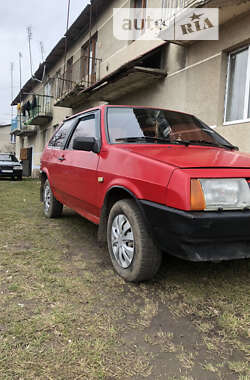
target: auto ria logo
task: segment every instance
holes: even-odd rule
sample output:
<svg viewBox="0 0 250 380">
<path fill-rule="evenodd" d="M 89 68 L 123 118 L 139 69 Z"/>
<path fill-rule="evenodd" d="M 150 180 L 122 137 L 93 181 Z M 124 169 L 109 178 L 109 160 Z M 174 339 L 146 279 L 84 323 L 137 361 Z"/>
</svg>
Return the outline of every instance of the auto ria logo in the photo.
<svg viewBox="0 0 250 380">
<path fill-rule="evenodd" d="M 135 8 L 114 8 L 113 13 L 113 29 L 114 35 L 117 39 L 130 41 L 135 40 L 219 40 L 219 8 L 149 8 L 145 9 Z"/>
<path fill-rule="evenodd" d="M 190 18 L 192 23 L 191 23 L 180 25 L 181 26 L 183 35 L 185 35 L 193 33 L 196 31 L 198 32 L 209 28 L 213 28 L 214 26 L 213 24 L 207 16 L 204 21 L 200 18 L 204 15 L 202 14 L 197 14 L 193 13 L 193 14 Z"/>
</svg>

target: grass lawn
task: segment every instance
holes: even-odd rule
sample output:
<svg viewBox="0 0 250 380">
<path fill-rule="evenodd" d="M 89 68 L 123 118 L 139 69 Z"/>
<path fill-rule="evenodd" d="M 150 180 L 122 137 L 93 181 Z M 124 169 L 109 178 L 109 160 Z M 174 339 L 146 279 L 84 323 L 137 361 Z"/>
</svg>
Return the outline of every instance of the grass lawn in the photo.
<svg viewBox="0 0 250 380">
<path fill-rule="evenodd" d="M 116 379 L 217 380 L 249 380 L 249 340 L 250 336 L 249 313 L 249 260 L 220 263 L 190 263 L 166 256 L 159 274 L 153 281 L 136 285 L 125 282 L 113 272 L 106 248 L 100 248 L 95 240 L 98 228 L 66 208 L 62 218 L 49 220 L 44 217 L 39 199 L 39 181 L 27 179 L 21 182 L 17 181 L 0 180 L 0 380 L 58 379 L 62 380 L 77 379 Z"/>
</svg>

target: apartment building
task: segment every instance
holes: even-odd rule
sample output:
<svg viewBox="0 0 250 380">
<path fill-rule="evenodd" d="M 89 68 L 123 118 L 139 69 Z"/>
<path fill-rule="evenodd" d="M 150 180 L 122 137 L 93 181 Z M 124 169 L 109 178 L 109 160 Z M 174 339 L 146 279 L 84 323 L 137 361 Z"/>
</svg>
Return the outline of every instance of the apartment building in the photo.
<svg viewBox="0 0 250 380">
<path fill-rule="evenodd" d="M 173 109 L 195 114 L 243 151 L 250 152 L 250 1 L 241 0 L 92 0 L 91 4 L 85 8 L 66 34 L 66 38 L 62 38 L 54 48 L 35 74 L 35 78 L 30 79 L 13 101 L 13 105 L 22 104 L 13 123 L 12 133 L 17 134 L 17 153 L 30 158 L 32 175 L 37 175 L 39 171 L 39 160 L 44 146 L 61 120 L 65 117 L 101 103 L 148 105 Z M 202 41 L 146 40 L 135 39 L 127 40 L 118 40 L 113 33 L 113 8 L 167 8 L 198 7 L 197 13 L 202 13 L 203 6 L 220 8 L 220 35 L 219 40 Z"/>
<path fill-rule="evenodd" d="M 9 124 L 3 124 L 1 125 L 0 126 L 0 153 L 11 152 L 11 153 L 15 152 L 15 137 L 14 135 L 10 135 L 11 125 Z"/>
</svg>

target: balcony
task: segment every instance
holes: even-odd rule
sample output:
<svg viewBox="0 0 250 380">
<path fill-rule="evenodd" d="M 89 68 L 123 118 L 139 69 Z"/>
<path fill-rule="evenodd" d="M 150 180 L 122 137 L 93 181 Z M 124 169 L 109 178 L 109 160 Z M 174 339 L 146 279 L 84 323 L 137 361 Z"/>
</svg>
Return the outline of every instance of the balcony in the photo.
<svg viewBox="0 0 250 380">
<path fill-rule="evenodd" d="M 138 66 L 134 66 L 129 68 L 123 67 L 114 73 L 107 77 L 102 79 L 101 81 L 90 88 L 83 91 L 79 96 L 82 105 L 83 103 L 90 101 L 102 101 L 111 102 L 116 99 L 120 96 L 124 96 L 151 86 L 153 86 L 159 81 L 163 81 L 167 74 L 164 70 L 155 68 L 143 67 Z"/>
<path fill-rule="evenodd" d="M 36 126 L 26 125 L 25 126 L 26 119 L 27 118 L 21 115 L 19 115 L 12 119 L 11 126 L 11 134 L 14 134 L 18 136 L 30 136 L 36 134 L 37 131 Z"/>
<path fill-rule="evenodd" d="M 66 107 L 71 107 L 78 102 L 79 93 L 87 89 L 96 83 L 100 78 L 100 67 L 101 59 L 94 58 L 85 56 L 83 56 L 75 62 L 69 67 L 61 77 L 56 77 L 56 99 L 55 106 Z M 65 71 L 62 68 L 61 72 Z"/>
<path fill-rule="evenodd" d="M 17 135 L 20 131 L 21 129 L 20 120 L 20 116 L 17 116 L 11 120 L 11 129 L 10 133 L 13 134 Z"/>
<path fill-rule="evenodd" d="M 22 129 L 19 131 L 18 136 L 32 136 L 36 134 L 37 132 L 37 127 L 33 125 L 31 126 L 30 124 L 29 126 L 23 125 Z"/>
<path fill-rule="evenodd" d="M 36 95 L 34 96 L 31 107 L 28 111 L 26 106 L 26 109 L 25 116 L 23 116 L 23 120 L 24 126 L 35 125 L 41 126 L 46 124 L 50 122 L 51 121 L 53 116 L 52 109 L 52 101 L 53 97 L 52 96 L 44 95 Z"/>
<path fill-rule="evenodd" d="M 174 14 L 177 15 L 181 13 L 183 8 L 203 8 L 201 7 L 210 8 L 219 8 L 220 10 L 219 24 L 222 25 L 241 15 L 245 14 L 250 11 L 250 2 L 247 0 L 164 0 L 164 7 L 166 10 L 167 17 L 170 21 Z M 177 11 L 170 8 L 175 8 L 180 9 Z"/>
</svg>

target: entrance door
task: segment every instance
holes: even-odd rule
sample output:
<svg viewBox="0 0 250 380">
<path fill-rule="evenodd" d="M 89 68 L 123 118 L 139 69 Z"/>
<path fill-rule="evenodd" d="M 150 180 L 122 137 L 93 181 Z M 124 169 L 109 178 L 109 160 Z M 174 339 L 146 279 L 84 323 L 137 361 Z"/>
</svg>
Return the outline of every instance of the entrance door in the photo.
<svg viewBox="0 0 250 380">
<path fill-rule="evenodd" d="M 30 177 L 32 173 L 32 147 L 28 148 L 22 148 L 21 151 L 20 158 L 22 162 L 23 168 L 23 176 Z"/>
</svg>

